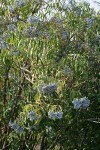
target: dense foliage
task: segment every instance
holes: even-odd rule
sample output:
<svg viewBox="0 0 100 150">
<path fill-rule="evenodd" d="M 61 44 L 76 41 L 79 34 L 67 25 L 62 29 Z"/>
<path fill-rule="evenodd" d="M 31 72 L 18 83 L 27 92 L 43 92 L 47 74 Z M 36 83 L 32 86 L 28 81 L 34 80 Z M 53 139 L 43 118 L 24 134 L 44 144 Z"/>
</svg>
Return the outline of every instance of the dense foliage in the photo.
<svg viewBox="0 0 100 150">
<path fill-rule="evenodd" d="M 73 0 L 71 0 L 68 4 L 63 0 L 50 1 L 36 0 L 0 0 L 0 75 L 0 149 L 5 150 L 80 150 L 100 150 L 100 100 L 99 87 L 100 53 L 99 54 L 100 47 L 100 15 L 90 8 L 88 3 L 77 3 Z"/>
</svg>

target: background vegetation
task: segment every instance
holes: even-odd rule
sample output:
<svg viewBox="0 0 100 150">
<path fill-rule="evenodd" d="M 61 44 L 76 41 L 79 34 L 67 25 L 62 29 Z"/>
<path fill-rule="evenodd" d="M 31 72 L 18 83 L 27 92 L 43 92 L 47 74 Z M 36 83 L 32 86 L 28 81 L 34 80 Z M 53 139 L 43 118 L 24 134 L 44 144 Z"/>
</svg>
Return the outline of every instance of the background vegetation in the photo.
<svg viewBox="0 0 100 150">
<path fill-rule="evenodd" d="M 37 0 L 4 0 L 0 0 L 0 75 L 0 149 L 5 150 L 80 150 L 100 150 L 100 99 L 99 88 L 100 52 L 99 54 L 100 46 L 100 12 L 96 13 L 93 9 L 90 8 L 88 3 L 77 3 L 71 0 L 67 6 L 64 0 L 49 1 Z"/>
</svg>

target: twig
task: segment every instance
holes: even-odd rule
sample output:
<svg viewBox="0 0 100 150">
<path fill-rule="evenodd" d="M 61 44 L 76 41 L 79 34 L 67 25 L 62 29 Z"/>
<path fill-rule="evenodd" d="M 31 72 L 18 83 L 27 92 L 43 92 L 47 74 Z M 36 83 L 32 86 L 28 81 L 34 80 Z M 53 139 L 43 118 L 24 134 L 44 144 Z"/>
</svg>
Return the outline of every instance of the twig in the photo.
<svg viewBox="0 0 100 150">
<path fill-rule="evenodd" d="M 87 128 L 84 134 L 83 138 L 80 145 L 80 149 L 78 150 L 83 150 L 83 145 L 86 138 L 86 137 L 88 130 Z"/>
<path fill-rule="evenodd" d="M 45 150 L 45 133 L 42 138 L 40 149 L 41 150 Z"/>
<path fill-rule="evenodd" d="M 4 86 L 3 93 L 4 105 L 5 106 L 7 100 L 6 97 L 7 87 L 8 75 L 10 68 L 10 66 L 6 71 L 5 75 Z"/>
</svg>

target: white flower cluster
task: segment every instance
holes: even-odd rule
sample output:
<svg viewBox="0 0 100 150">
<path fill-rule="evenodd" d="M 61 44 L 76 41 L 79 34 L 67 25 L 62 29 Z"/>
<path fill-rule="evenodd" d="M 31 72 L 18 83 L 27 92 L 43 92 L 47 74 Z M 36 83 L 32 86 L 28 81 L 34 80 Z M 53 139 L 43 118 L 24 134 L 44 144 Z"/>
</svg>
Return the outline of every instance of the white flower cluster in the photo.
<svg viewBox="0 0 100 150">
<path fill-rule="evenodd" d="M 16 25 L 12 24 L 11 24 L 7 26 L 7 28 L 9 31 L 13 31 L 16 32 L 17 30 L 17 29 Z"/>
<path fill-rule="evenodd" d="M 86 97 L 84 97 L 79 99 L 77 98 L 72 101 L 73 105 L 74 103 L 74 108 L 77 109 L 84 109 L 88 108 L 89 104 L 90 106 L 90 100 Z"/>
<path fill-rule="evenodd" d="M 3 39 L 3 38 L 0 37 L 0 50 L 7 48 L 7 44 L 6 43 Z"/>
<path fill-rule="evenodd" d="M 15 11 L 14 7 L 11 5 L 7 7 L 9 8 L 8 9 L 10 13 L 14 13 Z"/>
<path fill-rule="evenodd" d="M 21 7 L 25 5 L 26 4 L 26 0 L 15 0 L 14 5 L 14 6 L 18 8 L 19 7 Z"/>
<path fill-rule="evenodd" d="M 21 127 L 17 124 L 15 123 L 11 123 L 10 121 L 9 126 L 13 129 L 18 133 L 22 133 L 23 132 L 23 128 Z"/>
<path fill-rule="evenodd" d="M 65 30 L 63 30 L 62 34 L 62 38 L 65 39 L 68 37 L 68 32 Z"/>
<path fill-rule="evenodd" d="M 91 18 L 86 18 L 87 28 L 91 28 L 93 24 L 93 19 Z"/>
<path fill-rule="evenodd" d="M 28 117 L 30 121 L 36 120 L 37 119 L 36 112 L 35 111 L 32 111 L 28 112 L 27 118 Z"/>
<path fill-rule="evenodd" d="M 54 83 L 54 84 L 45 85 L 41 87 L 40 88 L 40 92 L 43 93 L 52 93 L 57 90 L 58 87 L 57 84 Z"/>
<path fill-rule="evenodd" d="M 21 8 L 19 7 L 25 6 L 25 5 L 27 1 L 25 0 L 15 0 L 13 5 L 9 5 L 8 7 L 8 11 L 11 13 L 14 13 L 16 8 Z"/>
<path fill-rule="evenodd" d="M 14 22 L 15 23 L 19 21 L 19 16 L 17 14 L 16 16 L 12 18 L 12 22 Z"/>
<path fill-rule="evenodd" d="M 57 119 L 61 119 L 63 115 L 63 112 L 61 111 L 55 111 L 57 112 L 53 111 L 49 111 L 48 113 L 48 117 L 53 120 Z"/>
<path fill-rule="evenodd" d="M 67 75 L 72 75 L 73 73 L 70 67 L 68 66 L 67 66 L 64 71 L 64 74 Z"/>
<path fill-rule="evenodd" d="M 46 126 L 46 133 L 50 133 L 52 131 L 52 127 L 50 126 Z"/>
<path fill-rule="evenodd" d="M 24 30 L 24 34 L 29 37 L 31 38 L 39 36 L 39 33 L 37 29 L 33 27 L 28 27 Z"/>
<path fill-rule="evenodd" d="M 33 16 L 29 16 L 27 20 L 27 22 L 31 23 L 32 24 L 40 22 L 39 21 L 39 19 L 37 17 Z"/>
</svg>

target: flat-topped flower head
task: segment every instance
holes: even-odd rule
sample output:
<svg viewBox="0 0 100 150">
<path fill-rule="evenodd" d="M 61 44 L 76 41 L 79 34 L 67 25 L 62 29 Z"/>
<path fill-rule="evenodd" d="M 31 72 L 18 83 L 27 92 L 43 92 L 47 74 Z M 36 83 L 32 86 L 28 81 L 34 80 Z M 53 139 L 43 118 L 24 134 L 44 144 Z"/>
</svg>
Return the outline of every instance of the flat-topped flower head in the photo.
<svg viewBox="0 0 100 150">
<path fill-rule="evenodd" d="M 50 126 L 46 126 L 46 133 L 50 133 L 52 131 L 52 127 Z"/>
<path fill-rule="evenodd" d="M 28 16 L 27 22 L 29 22 L 31 24 L 38 23 L 39 21 L 39 19 L 37 17 L 33 16 Z"/>
<path fill-rule="evenodd" d="M 68 66 L 66 67 L 65 68 L 64 73 L 65 75 L 69 75 L 69 76 L 73 74 L 73 72 L 69 66 Z"/>
<path fill-rule="evenodd" d="M 14 13 L 15 11 L 14 7 L 11 5 L 7 7 L 9 8 L 8 9 L 10 13 Z"/>
<path fill-rule="evenodd" d="M 93 18 L 86 18 L 86 22 L 87 28 L 91 28 L 93 24 Z"/>
<path fill-rule="evenodd" d="M 30 121 L 36 120 L 37 119 L 36 112 L 34 111 L 29 111 L 27 117 L 28 117 Z"/>
<path fill-rule="evenodd" d="M 7 26 L 7 28 L 9 31 L 13 31 L 16 32 L 17 30 L 17 29 L 16 25 L 12 24 L 11 24 Z"/>
<path fill-rule="evenodd" d="M 65 30 L 63 30 L 62 33 L 62 38 L 65 39 L 68 37 L 68 32 Z"/>
<path fill-rule="evenodd" d="M 7 44 L 3 38 L 0 38 L 0 50 L 5 49 L 7 48 Z"/>
<path fill-rule="evenodd" d="M 11 123 L 10 121 L 9 126 L 13 129 L 18 133 L 22 133 L 23 132 L 23 128 L 21 127 L 16 123 Z"/>
<path fill-rule="evenodd" d="M 24 6 L 26 4 L 26 0 L 15 0 L 14 5 L 17 9 L 18 8 Z"/>
<path fill-rule="evenodd" d="M 39 34 L 38 30 L 34 27 L 28 27 L 24 30 L 24 34 L 29 37 L 32 38 L 38 37 L 39 35 Z"/>
<path fill-rule="evenodd" d="M 19 20 L 19 16 L 17 14 L 16 16 L 12 18 L 12 22 L 18 22 Z"/>
<path fill-rule="evenodd" d="M 89 107 L 90 103 L 90 100 L 86 97 L 84 97 L 80 99 L 81 103 L 81 108 L 83 109 L 87 109 L 85 108 Z"/>
<path fill-rule="evenodd" d="M 57 119 L 61 119 L 63 116 L 63 112 L 61 111 L 49 111 L 48 113 L 48 117 L 53 120 Z"/>
<path fill-rule="evenodd" d="M 40 92 L 43 93 L 50 93 L 48 94 L 55 92 L 56 91 L 58 87 L 57 84 L 53 83 L 46 85 L 40 87 Z"/>
<path fill-rule="evenodd" d="M 74 108 L 77 109 L 79 109 L 81 107 L 81 103 L 77 98 L 73 100 L 72 103 L 74 104 Z"/>
<path fill-rule="evenodd" d="M 84 97 L 79 99 L 77 98 L 72 101 L 73 105 L 74 103 L 74 108 L 77 109 L 84 109 L 88 108 L 90 104 L 90 100 L 86 97 Z"/>
</svg>

